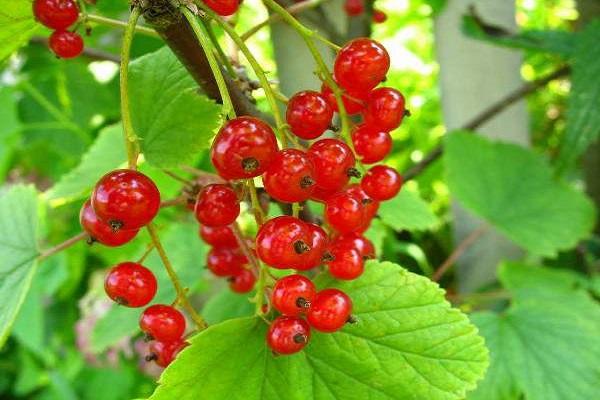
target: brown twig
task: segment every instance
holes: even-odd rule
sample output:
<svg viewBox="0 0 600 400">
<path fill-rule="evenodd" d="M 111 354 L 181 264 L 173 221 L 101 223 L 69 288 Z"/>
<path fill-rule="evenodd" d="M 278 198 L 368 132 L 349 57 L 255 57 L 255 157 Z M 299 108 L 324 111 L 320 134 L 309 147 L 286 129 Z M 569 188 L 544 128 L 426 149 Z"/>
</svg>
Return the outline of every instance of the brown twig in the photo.
<svg viewBox="0 0 600 400">
<path fill-rule="evenodd" d="M 51 256 L 70 247 L 75 244 L 83 240 L 88 238 L 88 234 L 86 232 L 82 232 L 74 236 L 55 246 L 41 252 L 38 257 L 38 260 L 42 260 Z"/>
<path fill-rule="evenodd" d="M 431 279 L 436 282 L 440 280 L 442 276 L 443 276 L 462 254 L 482 236 L 488 231 L 489 227 L 486 225 L 481 225 L 467 236 L 455 249 L 449 256 L 436 270 L 433 275 Z"/>
<path fill-rule="evenodd" d="M 115 54 L 85 46 L 82 55 L 91 60 L 96 61 L 110 61 L 119 64 L 121 60 L 119 56 Z M 35 36 L 30 39 L 30 43 L 38 45 L 48 46 L 48 39 L 44 37 L 39 36 Z"/>
</svg>

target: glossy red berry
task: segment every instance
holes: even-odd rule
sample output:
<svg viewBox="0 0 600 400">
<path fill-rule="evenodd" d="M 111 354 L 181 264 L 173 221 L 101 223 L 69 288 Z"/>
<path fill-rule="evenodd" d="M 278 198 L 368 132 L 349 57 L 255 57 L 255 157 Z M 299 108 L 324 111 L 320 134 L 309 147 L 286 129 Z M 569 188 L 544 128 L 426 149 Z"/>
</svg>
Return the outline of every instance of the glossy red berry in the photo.
<svg viewBox="0 0 600 400">
<path fill-rule="evenodd" d="M 330 274 L 336 279 L 345 280 L 352 280 L 358 278 L 364 272 L 364 261 L 359 251 L 353 248 L 341 247 L 333 247 L 329 250 L 333 260 L 327 262 Z"/>
<path fill-rule="evenodd" d="M 33 12 L 36 19 L 41 23 L 47 27 L 56 30 L 62 30 L 66 29 L 75 23 L 79 16 L 79 8 L 75 0 L 35 0 L 33 3 Z"/>
<path fill-rule="evenodd" d="M 315 187 L 314 172 L 314 166 L 312 160 L 305 152 L 294 149 L 286 149 L 278 152 L 263 175 L 263 181 L 265 189 L 270 196 L 279 201 L 289 203 L 306 201 L 310 197 Z"/>
<path fill-rule="evenodd" d="M 130 262 L 125 262 L 117 265 L 110 270 L 105 279 L 105 291 L 110 298 L 121 305 L 129 307 L 142 307 L 149 303 L 155 296 L 157 289 L 157 281 L 153 273 L 148 269 L 138 263 Z"/>
<path fill-rule="evenodd" d="M 369 96 L 366 109 L 363 114 L 364 118 L 366 124 L 378 129 L 389 132 L 399 127 L 405 115 L 406 110 L 405 105 L 405 98 L 400 92 L 392 88 L 383 87 L 373 90 Z"/>
<path fill-rule="evenodd" d="M 333 191 L 343 188 L 348 182 L 350 178 L 358 173 L 354 168 L 356 160 L 352 151 L 345 143 L 335 139 L 321 139 L 310 146 L 307 153 L 310 156 L 314 166 L 314 176 L 316 184 L 320 188 Z"/>
<path fill-rule="evenodd" d="M 332 195 L 336 194 L 339 190 L 331 190 L 323 189 L 317 186 L 316 185 L 313 192 L 311 195 L 311 200 L 317 201 L 318 202 L 325 203 Z"/>
<path fill-rule="evenodd" d="M 80 211 L 80 223 L 82 227 L 90 237 L 90 241 L 100 243 L 107 246 L 113 247 L 120 246 L 132 240 L 136 236 L 139 231 L 138 229 L 130 230 L 121 229 L 114 232 L 109 224 L 99 219 L 92 208 L 90 200 L 87 200 L 83 205 Z"/>
<path fill-rule="evenodd" d="M 370 164 L 382 161 L 390 152 L 392 147 L 392 139 L 390 135 L 387 131 L 379 129 L 378 126 L 362 124 L 354 129 L 352 133 L 352 139 L 356 153 L 361 159 L 362 163 L 366 164 Z"/>
<path fill-rule="evenodd" d="M 186 326 L 185 318 L 182 313 L 170 305 L 156 304 L 145 309 L 140 318 L 139 324 L 142 331 L 157 341 L 166 342 L 170 342 L 178 340 L 184 335 Z"/>
<path fill-rule="evenodd" d="M 241 271 L 248 262 L 245 256 L 241 253 L 239 249 L 224 247 L 214 247 L 209 252 L 207 256 L 207 268 L 215 275 L 221 277 L 226 277 L 231 276 Z"/>
<path fill-rule="evenodd" d="M 366 173 L 361 182 L 361 186 L 367 195 L 376 200 L 383 201 L 391 199 L 397 195 L 402 187 L 403 181 L 402 177 L 395 169 L 381 165 L 373 167 Z"/>
<path fill-rule="evenodd" d="M 91 197 L 91 204 L 97 216 L 110 225 L 114 230 L 123 229 L 138 229 L 150 223 L 157 213 L 160 207 L 160 193 L 153 181 L 145 175 L 137 171 L 121 169 L 113 171 L 103 176 L 96 185 Z"/>
<path fill-rule="evenodd" d="M 374 9 L 373 12 L 372 18 L 373 22 L 377 24 L 384 23 L 387 19 L 387 14 L 384 12 L 378 9 Z"/>
<path fill-rule="evenodd" d="M 353 249 L 357 250 L 363 259 L 371 259 L 375 258 L 375 249 L 373 243 L 368 239 L 360 234 L 356 233 L 350 233 L 338 236 L 331 244 L 331 248 Z"/>
<path fill-rule="evenodd" d="M 370 222 L 376 215 L 378 211 L 380 203 L 376 201 L 369 197 L 359 184 L 354 184 L 349 186 L 344 190 L 348 193 L 352 195 L 360 200 L 364 207 L 365 219 L 366 222 Z"/>
<path fill-rule="evenodd" d="M 238 198 L 235 192 L 229 186 L 222 184 L 211 184 L 204 187 L 198 195 L 195 208 L 195 214 L 196 218 L 201 224 L 212 227 L 220 227 L 232 224 L 238 218 L 240 211 L 240 206 Z"/>
<path fill-rule="evenodd" d="M 334 332 L 342 328 L 349 319 L 352 311 L 352 301 L 345 293 L 337 289 L 326 289 L 317 293 L 314 298 L 310 308 L 307 314 L 307 319 L 311 327 L 322 332 Z"/>
<path fill-rule="evenodd" d="M 324 255 L 327 249 L 329 242 L 327 234 L 320 226 L 310 223 L 306 223 L 306 227 L 309 239 L 308 244 L 311 249 L 302 254 L 302 264 L 296 266 L 296 269 L 301 270 L 309 270 L 316 267 L 321 264 Z"/>
<path fill-rule="evenodd" d="M 368 92 L 345 90 L 345 91 L 342 97 L 342 101 L 347 114 L 352 115 L 360 113 L 366 107 L 366 100 L 368 97 Z M 339 112 L 339 110 L 336 97 L 330 87 L 323 83 L 321 89 L 321 93 L 328 103 L 334 112 Z"/>
<path fill-rule="evenodd" d="M 275 134 L 269 125 L 259 119 L 251 117 L 238 117 L 225 123 L 213 141 L 211 152 L 212 162 L 220 176 L 226 179 L 245 179 L 261 175 L 266 169 L 278 150 Z"/>
<path fill-rule="evenodd" d="M 199 232 L 200 236 L 204 242 L 212 246 L 219 247 L 227 247 L 236 248 L 238 247 L 238 243 L 234 233 L 230 226 L 214 227 L 206 226 L 201 224 Z"/>
<path fill-rule="evenodd" d="M 61 31 L 56 31 L 49 37 L 49 46 L 56 56 L 60 58 L 68 59 L 76 57 L 81 54 L 84 48 L 84 43 L 82 38 L 77 32 Z"/>
<path fill-rule="evenodd" d="M 186 346 L 190 345 L 182 339 L 180 339 L 175 341 L 169 342 L 154 341 L 150 343 L 150 354 L 146 357 L 146 361 L 155 361 L 157 365 L 161 367 L 166 368 Z"/>
<path fill-rule="evenodd" d="M 364 11 L 364 0 L 346 0 L 344 5 L 344 9 L 347 15 L 351 17 L 357 16 L 361 15 Z"/>
<path fill-rule="evenodd" d="M 311 249 L 309 232 L 305 223 L 297 218 L 289 216 L 279 216 L 268 221 L 260 228 L 256 237 L 256 250 L 260 259 L 268 265 L 274 268 L 283 269 L 291 269 L 302 268 L 304 264 L 304 257 Z"/>
<path fill-rule="evenodd" d="M 256 278 L 254 274 L 251 270 L 245 268 L 232 275 L 229 279 L 229 286 L 231 290 L 237 293 L 248 293 L 253 289 L 256 282 Z"/>
<path fill-rule="evenodd" d="M 306 345 L 310 338 L 310 327 L 306 321 L 300 318 L 285 316 L 280 316 L 272 322 L 267 333 L 267 342 L 272 351 L 278 354 L 292 354 L 301 351 Z"/>
<path fill-rule="evenodd" d="M 241 1 L 239 0 L 203 0 L 206 5 L 219 15 L 224 16 L 229 16 L 234 14 L 238 9 L 240 5 Z"/>
<path fill-rule="evenodd" d="M 371 90 L 381 82 L 385 78 L 390 66 L 390 58 L 385 48 L 378 42 L 368 38 L 359 38 L 351 41 L 341 49 L 336 58 L 334 66 L 334 72 L 336 80 L 343 87 L 348 90 L 356 92 L 363 92 Z"/>
<path fill-rule="evenodd" d="M 296 274 L 292 274 L 284 277 L 278 280 L 275 285 L 271 297 L 271 303 L 273 307 L 283 315 L 293 316 L 297 316 L 307 311 L 316 292 L 316 288 L 311 280 L 302 275 Z"/>
<path fill-rule="evenodd" d="M 325 98 L 321 93 L 314 91 L 302 91 L 291 97 L 287 106 L 286 119 L 292 132 L 297 136 L 303 139 L 310 140 L 315 139 L 322 135 L 330 126 L 333 116 L 333 110 Z"/>
<path fill-rule="evenodd" d="M 329 225 L 339 233 L 351 233 L 358 229 L 363 223 L 365 219 L 365 211 L 362 202 L 355 196 L 344 191 L 334 195 L 327 200 L 325 207 L 325 218 Z"/>
</svg>

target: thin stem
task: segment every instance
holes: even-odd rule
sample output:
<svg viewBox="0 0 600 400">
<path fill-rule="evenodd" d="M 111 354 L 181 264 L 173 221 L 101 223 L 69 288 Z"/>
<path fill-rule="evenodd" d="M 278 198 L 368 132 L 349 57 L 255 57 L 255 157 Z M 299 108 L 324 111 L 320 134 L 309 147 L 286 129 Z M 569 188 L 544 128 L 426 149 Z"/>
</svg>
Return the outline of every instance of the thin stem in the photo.
<svg viewBox="0 0 600 400">
<path fill-rule="evenodd" d="M 259 201 L 255 184 L 253 179 L 248 179 L 247 181 L 253 212 L 256 222 L 259 227 L 263 224 L 265 217 L 262 207 Z"/>
<path fill-rule="evenodd" d="M 300 210 L 301 212 L 302 207 L 300 203 L 293 203 L 292 206 L 292 216 L 296 218 L 299 218 Z"/>
<path fill-rule="evenodd" d="M 72 237 L 57 245 L 43 251 L 39 254 L 38 259 L 40 261 L 49 257 L 64 250 L 81 241 L 89 237 L 86 232 L 82 232 Z"/>
<path fill-rule="evenodd" d="M 155 248 L 154 243 L 150 243 L 149 245 L 148 243 L 146 250 L 137 262 L 138 264 L 142 264 L 150 254 L 154 248 Z"/>
<path fill-rule="evenodd" d="M 84 14 L 82 13 L 80 17 L 86 21 L 98 23 L 99 24 L 123 29 L 128 27 L 128 23 L 126 22 L 97 15 L 91 14 Z M 148 27 L 136 26 L 134 30 L 138 33 L 153 37 L 159 38 L 160 37 L 156 31 Z"/>
<path fill-rule="evenodd" d="M 434 273 L 431 279 L 436 282 L 440 280 L 441 278 L 450 268 L 465 251 L 472 245 L 483 235 L 488 231 L 489 227 L 483 224 L 473 231 L 462 241 L 442 264 L 438 268 Z"/>
<path fill-rule="evenodd" d="M 155 246 L 172 283 L 176 291 L 178 300 L 183 307 L 188 313 L 200 331 L 207 327 L 207 324 L 204 320 L 195 310 L 187 297 L 186 290 L 182 285 L 160 241 L 157 230 L 154 224 L 150 223 L 147 227 L 148 232 L 154 245 Z"/>
<path fill-rule="evenodd" d="M 240 227 L 237 222 L 233 224 L 232 223 L 231 227 L 241 250 L 244 255 L 249 261 L 253 269 L 257 274 L 260 270 L 261 266 L 256 257 L 249 247 L 244 237 Z"/>
<path fill-rule="evenodd" d="M 137 160 L 139 153 L 139 143 L 133 127 L 129 105 L 128 78 L 130 55 L 131 46 L 137 21 L 140 15 L 140 7 L 134 7 L 131 12 L 124 34 L 121 53 L 120 76 L 120 87 L 121 109 L 123 127 L 129 167 L 131 169 L 136 169 L 137 165 Z"/>
<path fill-rule="evenodd" d="M 211 69 L 216 81 L 223 103 L 224 108 L 223 112 L 230 120 L 236 117 L 235 111 L 221 68 L 216 59 L 213 44 L 205 27 L 197 22 L 195 15 L 186 7 L 182 6 L 181 10 L 188 21 L 200 43 L 205 53 Z"/>
<path fill-rule="evenodd" d="M 237 73 L 234 68 L 229 58 L 225 53 L 222 48 L 214 32 L 212 25 L 207 21 L 201 18 L 201 21 L 205 28 L 213 45 L 217 52 L 220 63 L 226 67 L 227 71 L 232 77 L 236 77 Z"/>
</svg>

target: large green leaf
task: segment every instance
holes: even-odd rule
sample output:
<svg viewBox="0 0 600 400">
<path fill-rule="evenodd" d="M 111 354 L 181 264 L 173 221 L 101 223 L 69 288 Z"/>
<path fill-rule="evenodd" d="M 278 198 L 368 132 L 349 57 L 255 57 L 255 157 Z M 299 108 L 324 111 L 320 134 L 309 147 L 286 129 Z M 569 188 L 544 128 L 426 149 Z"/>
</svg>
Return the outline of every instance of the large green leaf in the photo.
<svg viewBox="0 0 600 400">
<path fill-rule="evenodd" d="M 225 288 L 217 294 L 213 296 L 205 303 L 201 313 L 204 319 L 210 324 L 214 324 L 222 322 L 229 319 L 238 318 L 252 315 L 254 311 L 254 305 L 249 300 L 250 296 L 247 294 L 239 294 L 232 292 L 229 288 Z"/>
<path fill-rule="evenodd" d="M 133 123 L 136 133 L 141 139 L 142 150 L 149 163 L 161 167 L 172 167 L 194 161 L 201 150 L 209 147 L 210 141 L 221 122 L 220 106 L 200 93 L 196 83 L 192 79 L 186 70 L 168 48 L 165 47 L 153 53 L 143 56 L 130 64 L 130 94 Z"/>
<path fill-rule="evenodd" d="M 382 203 L 378 213 L 381 218 L 382 222 L 397 231 L 406 230 L 421 230 L 430 229 L 438 223 L 437 219 L 426 202 L 418 194 L 405 186 L 396 197 L 388 201 Z"/>
<path fill-rule="evenodd" d="M 486 339 L 491 355 L 490 369 L 476 391 L 468 397 L 473 400 L 515 400 L 523 398 L 530 400 L 575 400 L 596 398 L 600 392 L 600 307 L 577 283 L 581 278 L 570 272 L 507 263 L 501 267 L 500 278 L 506 288 L 513 293 L 513 303 L 509 309 L 500 314 L 489 312 L 476 313 L 471 317 Z"/>
<path fill-rule="evenodd" d="M 2 9 L 0 12 L 0 63 L 4 60 L 22 45 L 26 43 L 29 39 L 41 26 L 35 21 L 32 11 L 32 0 L 11 0 L 2 2 Z"/>
<path fill-rule="evenodd" d="M 571 248 L 581 239 L 590 233 L 594 225 L 595 211 L 593 205 L 586 196 L 563 183 L 554 180 L 551 169 L 544 159 L 534 153 L 516 145 L 503 143 L 492 143 L 483 138 L 466 133 L 457 132 L 449 135 L 446 141 L 445 164 L 450 191 L 461 203 L 471 211 L 485 219 L 512 240 L 532 253 L 545 256 L 554 256 L 558 250 Z"/>
<path fill-rule="evenodd" d="M 9 188 L 5 191 L 0 192 L 0 260 L 2 260 L 0 264 L 0 346 L 2 346 L 6 339 L 28 291 L 34 274 L 38 254 L 37 239 L 37 193 L 33 187 L 18 185 Z"/>
<path fill-rule="evenodd" d="M 561 146 L 558 162 L 558 168 L 562 171 L 568 169 L 587 148 L 591 144 L 598 140 L 600 131 L 600 81 L 600 47 L 598 43 L 600 36 L 600 19 L 589 24 L 580 35 L 580 39 L 576 47 L 576 51 L 574 56 L 571 93 L 568 100 L 567 123 L 566 131 Z"/>
<path fill-rule="evenodd" d="M 227 399 L 261 400 L 278 399 L 302 400 L 319 399 L 462 399 L 483 375 L 487 365 L 487 353 L 483 341 L 465 315 L 450 306 L 444 299 L 444 292 L 435 284 L 423 277 L 410 273 L 394 264 L 373 262 L 367 263 L 367 270 L 361 279 L 351 282 L 339 283 L 324 275 L 316 281 L 319 287 L 340 287 L 353 298 L 357 322 L 334 334 L 313 333 L 310 343 L 304 351 L 292 356 L 274 356 L 265 344 L 266 323 L 258 318 L 235 319 L 209 328 L 193 338 L 191 344 L 163 374 L 152 400 L 208 398 L 212 400 Z"/>
</svg>

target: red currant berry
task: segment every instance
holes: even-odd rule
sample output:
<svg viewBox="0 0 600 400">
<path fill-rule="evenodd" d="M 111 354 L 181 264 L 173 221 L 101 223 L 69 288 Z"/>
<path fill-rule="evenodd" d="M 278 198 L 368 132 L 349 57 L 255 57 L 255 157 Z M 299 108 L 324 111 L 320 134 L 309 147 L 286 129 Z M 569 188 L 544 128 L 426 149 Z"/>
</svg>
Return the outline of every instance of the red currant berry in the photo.
<svg viewBox="0 0 600 400">
<path fill-rule="evenodd" d="M 351 17 L 357 16 L 361 15 L 364 11 L 364 0 L 346 0 L 344 7 L 346 14 Z"/>
<path fill-rule="evenodd" d="M 275 309 L 284 315 L 293 316 L 297 316 L 307 311 L 316 292 L 315 286 L 311 280 L 301 275 L 295 274 L 281 278 L 277 281 L 273 289 L 271 297 L 271 303 Z"/>
<path fill-rule="evenodd" d="M 157 304 L 149 307 L 142 313 L 139 324 L 142 331 L 157 341 L 166 342 L 170 342 L 178 340 L 184 335 L 186 324 L 184 315 L 173 307 L 168 305 Z"/>
<path fill-rule="evenodd" d="M 260 259 L 268 265 L 274 268 L 281 269 L 294 269 L 303 267 L 305 254 L 311 251 L 309 232 L 305 223 L 297 218 L 289 216 L 280 216 L 267 221 L 259 230 L 256 239 L 256 250 Z"/>
<path fill-rule="evenodd" d="M 204 242 L 212 246 L 221 247 L 226 247 L 237 248 L 239 244 L 231 227 L 227 226 L 217 227 L 212 227 L 201 225 L 200 228 L 200 236 Z"/>
<path fill-rule="evenodd" d="M 96 185 L 91 197 L 91 204 L 97 216 L 111 226 L 113 230 L 124 229 L 137 229 L 151 222 L 158 212 L 160 205 L 160 193 L 153 181 L 145 175 L 137 171 L 131 170 L 115 170 L 103 176 Z"/>
<path fill-rule="evenodd" d="M 330 197 L 338 192 L 338 190 L 331 190 L 323 189 L 317 186 L 316 185 L 310 199 L 318 202 L 325 203 Z"/>
<path fill-rule="evenodd" d="M 33 3 L 33 12 L 37 20 L 44 25 L 49 28 L 57 30 L 63 30 L 74 24 L 77 20 L 79 16 L 79 8 L 77 4 L 74 0 L 35 0 Z"/>
<path fill-rule="evenodd" d="M 240 5 L 241 0 L 203 0 L 206 5 L 210 8 L 216 13 L 221 16 L 230 16 L 234 14 L 238 9 Z"/>
<path fill-rule="evenodd" d="M 378 211 L 379 207 L 379 202 L 374 200 L 366 194 L 366 193 L 359 184 L 354 184 L 348 186 L 345 190 L 347 193 L 352 195 L 360 200 L 364 207 L 365 217 L 365 222 L 370 222 L 376 215 Z"/>
<path fill-rule="evenodd" d="M 322 135 L 330 126 L 333 116 L 333 110 L 323 95 L 315 91 L 302 91 L 291 97 L 287 106 L 286 118 L 292 132 L 297 136 L 303 139 L 310 140 L 315 139 Z"/>
<path fill-rule="evenodd" d="M 325 207 L 325 217 L 330 226 L 340 233 L 350 233 L 358 229 L 363 223 L 365 219 L 365 213 L 363 204 L 357 197 L 344 191 L 333 196 L 327 200 Z"/>
<path fill-rule="evenodd" d="M 359 38 L 351 41 L 341 49 L 336 58 L 334 66 L 334 72 L 336 80 L 343 87 L 347 90 L 358 92 L 365 92 L 370 90 L 377 86 L 385 77 L 390 67 L 390 58 L 385 48 L 378 42 L 368 38 Z"/>
<path fill-rule="evenodd" d="M 334 260 L 327 262 L 330 274 L 335 278 L 342 280 L 352 280 L 358 278 L 364 272 L 364 261 L 358 250 L 352 248 L 336 247 L 332 247 L 330 252 Z"/>
<path fill-rule="evenodd" d="M 263 175 L 263 181 L 265 189 L 270 196 L 279 201 L 289 203 L 305 201 L 310 197 L 315 187 L 314 174 L 314 167 L 310 157 L 305 153 L 299 150 L 293 149 L 286 149 L 277 153 L 273 160 Z"/>
<path fill-rule="evenodd" d="M 352 139 L 354 146 L 356 152 L 364 164 L 371 164 L 381 161 L 390 153 L 392 146 L 392 139 L 389 133 L 380 129 L 376 126 L 361 124 L 354 129 L 352 133 Z"/>
<path fill-rule="evenodd" d="M 120 246 L 132 240 L 137 234 L 139 230 L 125 230 L 121 229 L 114 232 L 111 226 L 97 217 L 91 205 L 90 199 L 83 204 L 80 213 L 80 223 L 82 227 L 90 237 L 91 242 L 97 242 L 110 247 Z"/>
<path fill-rule="evenodd" d="M 111 269 L 107 275 L 105 281 L 105 291 L 110 298 L 121 305 L 129 307 L 142 307 L 149 303 L 155 296 L 157 289 L 157 281 L 153 273 L 148 269 L 138 263 L 130 262 L 125 262 L 119 264 Z"/>
<path fill-rule="evenodd" d="M 331 248 L 353 249 L 357 250 L 363 259 L 371 259 L 375 258 L 375 249 L 373 244 L 370 240 L 363 236 L 357 233 L 350 233 L 338 236 L 332 243 Z"/>
<path fill-rule="evenodd" d="M 402 187 L 403 181 L 402 176 L 394 169 L 383 165 L 379 165 L 373 167 L 366 173 L 361 182 L 361 186 L 367 195 L 376 200 L 383 201 L 391 199 L 397 195 Z"/>
<path fill-rule="evenodd" d="M 256 278 L 254 274 L 251 270 L 245 268 L 232 275 L 229 279 L 229 286 L 231 290 L 237 293 L 248 293 L 253 289 L 256 282 Z"/>
<path fill-rule="evenodd" d="M 77 32 L 62 31 L 56 31 L 49 37 L 49 46 L 56 56 L 60 58 L 68 59 L 76 57 L 82 53 L 84 46 L 83 38 Z"/>
<path fill-rule="evenodd" d="M 334 332 L 342 328 L 349 319 L 352 311 L 352 301 L 345 293 L 337 289 L 326 289 L 317 293 L 314 298 L 310 308 L 307 314 L 307 319 L 311 327 L 322 332 Z"/>
<path fill-rule="evenodd" d="M 230 225 L 236 220 L 240 212 L 240 206 L 238 198 L 236 194 L 229 186 L 222 184 L 211 184 L 204 187 L 200 192 L 198 196 L 195 208 L 195 212 L 196 218 L 201 224 L 212 227 L 218 227 Z"/>
<path fill-rule="evenodd" d="M 320 226 L 310 223 L 306 223 L 306 228 L 308 232 L 310 250 L 303 254 L 303 260 L 302 265 L 295 267 L 299 270 L 309 270 L 316 267 L 321 264 L 324 254 L 327 249 L 329 241 L 327 234 Z"/>
<path fill-rule="evenodd" d="M 157 365 L 161 367 L 166 368 L 186 346 L 190 345 L 182 339 L 174 341 L 170 342 L 153 341 L 150 345 L 150 354 L 146 357 L 146 361 L 155 361 Z"/>
<path fill-rule="evenodd" d="M 272 351 L 278 354 L 292 354 L 301 351 L 306 345 L 310 338 L 310 328 L 307 322 L 301 318 L 285 316 L 280 316 L 272 322 L 267 333 L 267 342 Z"/>
<path fill-rule="evenodd" d="M 372 18 L 373 22 L 377 24 L 384 23 L 387 19 L 387 14 L 384 12 L 378 9 L 374 9 L 373 12 Z"/>
<path fill-rule="evenodd" d="M 221 129 L 214 140 L 211 150 L 211 156 L 212 162 L 220 176 L 226 179 L 245 179 L 261 175 L 266 169 L 278 150 L 276 138 L 273 131 L 269 125 L 259 119 L 251 117 L 239 117 L 227 122 Z"/>
<path fill-rule="evenodd" d="M 345 92 L 342 97 L 342 101 L 347 114 L 352 115 L 360 113 L 365 107 L 369 92 L 358 92 L 345 90 Z M 321 93 L 334 112 L 339 112 L 339 110 L 336 97 L 330 87 L 323 83 L 321 89 Z"/>
<path fill-rule="evenodd" d="M 308 155 L 310 156 L 314 166 L 314 177 L 317 186 L 323 189 L 334 191 L 343 188 L 348 182 L 351 176 L 355 176 L 358 172 L 354 168 L 356 160 L 352 151 L 345 143 L 335 139 L 321 139 L 311 145 L 308 151 Z"/>
<path fill-rule="evenodd" d="M 405 98 L 400 92 L 392 88 L 383 87 L 373 90 L 369 96 L 366 109 L 363 114 L 364 118 L 366 124 L 378 129 L 389 132 L 399 127 L 405 115 Z"/>
<path fill-rule="evenodd" d="M 209 252 L 207 256 L 207 266 L 214 275 L 221 277 L 226 277 L 231 276 L 241 271 L 248 262 L 245 256 L 238 249 L 223 247 L 214 247 Z"/>
</svg>

